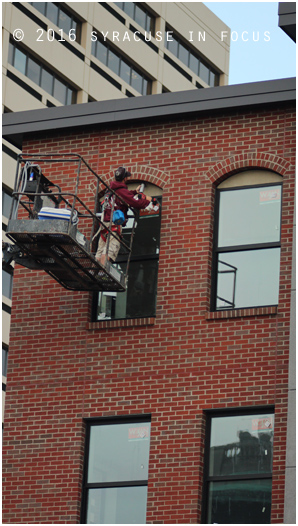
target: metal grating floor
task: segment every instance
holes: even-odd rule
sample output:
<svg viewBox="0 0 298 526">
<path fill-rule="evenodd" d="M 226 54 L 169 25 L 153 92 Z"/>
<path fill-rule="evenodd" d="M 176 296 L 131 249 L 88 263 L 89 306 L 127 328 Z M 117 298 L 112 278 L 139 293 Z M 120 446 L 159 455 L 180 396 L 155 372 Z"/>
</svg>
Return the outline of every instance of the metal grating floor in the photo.
<svg viewBox="0 0 298 526">
<path fill-rule="evenodd" d="M 110 265 L 103 267 L 88 251 L 88 247 L 84 248 L 76 239 L 76 227 L 72 226 L 65 220 L 51 219 L 47 220 L 9 220 L 6 235 L 28 256 L 52 277 L 67 289 L 79 291 L 108 291 L 119 292 L 126 291 L 124 275 L 119 271 Z"/>
</svg>

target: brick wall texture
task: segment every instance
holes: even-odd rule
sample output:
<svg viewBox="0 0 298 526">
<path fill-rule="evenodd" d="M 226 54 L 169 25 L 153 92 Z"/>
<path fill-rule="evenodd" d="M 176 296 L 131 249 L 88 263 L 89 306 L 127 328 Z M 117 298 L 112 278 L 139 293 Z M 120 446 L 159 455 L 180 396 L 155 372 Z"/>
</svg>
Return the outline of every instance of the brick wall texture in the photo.
<svg viewBox="0 0 298 526">
<path fill-rule="evenodd" d="M 45 273 L 15 266 L 3 450 L 3 523 L 79 523 L 84 452 L 84 418 L 150 413 L 152 417 L 147 514 L 147 523 L 199 523 L 201 518 L 205 428 L 205 409 L 275 405 L 275 420 L 272 508 L 272 523 L 283 523 L 285 467 L 292 241 L 294 198 L 295 110 L 291 104 L 279 107 L 233 111 L 215 115 L 135 125 L 130 124 L 35 136 L 27 138 L 23 150 L 30 153 L 79 152 L 95 171 L 109 180 L 116 166 L 123 164 L 140 180 L 148 181 L 163 188 L 161 243 L 156 318 L 139 323 L 90 323 L 91 293 L 67 291 Z M 210 298 L 215 185 L 243 168 L 265 168 L 283 175 L 283 193 L 280 289 L 279 308 L 244 310 L 225 317 L 223 313 L 210 314 Z M 75 168 L 58 164 L 51 168 L 56 180 L 60 178 L 63 189 L 74 184 Z M 84 199 L 92 201 L 94 188 L 88 173 L 82 179 Z"/>
</svg>

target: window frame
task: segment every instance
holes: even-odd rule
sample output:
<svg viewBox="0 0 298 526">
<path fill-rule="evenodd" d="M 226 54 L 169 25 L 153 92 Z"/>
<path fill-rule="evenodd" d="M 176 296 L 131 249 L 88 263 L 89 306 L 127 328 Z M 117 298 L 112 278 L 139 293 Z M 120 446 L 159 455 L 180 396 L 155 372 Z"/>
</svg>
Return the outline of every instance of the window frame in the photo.
<svg viewBox="0 0 298 526">
<path fill-rule="evenodd" d="M 280 234 L 279 241 L 273 242 L 269 242 L 227 246 L 219 248 L 218 244 L 219 224 L 219 218 L 220 196 L 221 192 L 228 192 L 258 188 L 281 186 L 280 222 L 280 226 L 282 223 L 282 210 L 283 188 L 283 181 L 277 182 L 256 184 L 222 188 L 215 188 L 215 195 L 214 218 L 213 246 L 212 255 L 212 266 L 211 293 L 210 312 L 217 312 L 250 308 L 259 308 L 273 306 L 268 304 L 260 305 L 249 305 L 242 307 L 235 307 L 218 308 L 216 307 L 217 295 L 218 271 L 217 273 L 218 263 L 218 259 L 222 253 L 249 251 L 276 248 L 281 248 L 281 227 L 280 230 Z M 278 305 L 278 301 L 277 303 L 273 305 Z"/>
<path fill-rule="evenodd" d="M 137 262 L 137 263 L 141 264 L 142 262 L 155 261 L 157 262 L 157 274 L 156 287 L 155 306 L 155 310 L 154 314 L 137 316 L 130 317 L 126 315 L 125 317 L 121 318 L 107 318 L 97 319 L 97 310 L 99 303 L 99 294 L 104 294 L 104 291 L 98 292 L 93 293 L 92 301 L 91 318 L 91 322 L 113 321 L 124 320 L 131 320 L 141 318 L 151 318 L 156 316 L 156 303 L 158 287 L 158 271 L 160 252 L 160 245 L 159 247 L 159 252 L 157 253 L 138 254 L 134 255 L 132 251 L 130 261 L 130 265 Z M 116 262 L 116 264 L 126 263 L 128 255 L 123 255 L 119 253 Z M 159 225 L 159 235 L 161 234 L 162 208 L 160 205 L 159 213 L 158 214 L 160 222 Z M 157 195 L 156 198 L 160 204 L 162 203 L 162 195 Z M 150 216 L 143 219 L 148 220 Z M 140 224 L 140 220 L 138 220 L 138 224 Z M 160 237 L 159 239 L 159 245 L 160 243 Z M 123 234 L 126 232 L 124 230 Z"/>
<path fill-rule="evenodd" d="M 9 59 L 11 59 L 10 65 L 43 90 L 64 105 L 68 105 L 67 103 L 69 96 L 69 92 L 71 95 L 71 104 L 76 104 L 77 90 L 74 88 L 67 82 L 49 68 L 43 64 L 40 60 L 35 58 L 31 53 L 21 46 L 18 45 L 11 39 L 9 43 L 10 48 L 9 55 Z M 39 76 L 39 82 L 37 83 L 33 80 L 32 80 L 28 74 L 28 64 L 30 58 L 33 61 L 38 65 L 40 69 Z M 58 99 L 54 96 L 54 92 L 55 80 L 59 81 L 59 82 L 65 86 L 65 98 L 64 103 Z M 19 70 L 15 65 L 15 53 L 17 49 L 24 54 L 26 58 L 25 61 L 25 73 Z M 52 88 L 51 92 L 47 91 L 42 85 L 42 72 L 45 71 L 52 77 Z"/>
<path fill-rule="evenodd" d="M 219 85 L 219 81 L 220 73 L 217 71 L 205 60 L 197 53 L 180 37 L 178 33 L 174 30 L 167 24 L 166 27 L 166 32 L 172 33 L 172 40 L 166 40 L 165 47 L 168 51 L 174 55 L 183 65 L 187 67 L 197 76 L 201 78 L 205 83 L 211 87 L 215 87 Z M 182 60 L 179 56 L 181 46 L 186 50 L 188 54 L 187 61 Z M 204 78 L 200 76 L 201 65 L 207 69 L 208 73 L 208 81 L 204 80 Z M 191 63 L 192 58 L 198 60 L 196 71 Z M 177 46 L 177 53 L 172 49 L 174 41 Z M 211 78 L 213 78 L 213 83 L 211 83 Z"/>
<path fill-rule="evenodd" d="M 60 12 L 61 12 L 68 17 L 70 25 L 70 30 L 75 28 L 76 40 L 75 40 L 79 45 L 81 42 L 82 24 L 81 20 L 74 15 L 63 6 L 62 6 L 57 2 L 40 2 L 41 6 L 44 4 L 44 9 L 40 9 L 36 6 L 36 2 L 29 2 L 30 5 L 60 29 L 62 29 L 64 34 L 66 34 L 69 38 L 69 32 L 65 31 L 63 28 L 59 26 Z M 56 19 L 54 20 L 52 17 L 48 16 L 48 10 L 51 5 L 55 6 L 57 9 Z M 75 25 L 75 27 L 71 26 Z"/>
<path fill-rule="evenodd" d="M 144 31 L 154 34 L 155 30 L 155 23 L 156 17 L 151 12 L 138 2 L 115 2 L 115 5 L 120 9 L 128 16 L 140 25 Z M 145 16 L 145 26 L 139 23 L 137 19 L 137 13 L 136 15 L 137 8 L 144 12 Z M 125 4 L 132 4 L 132 14 L 130 11 Z"/>
<path fill-rule="evenodd" d="M 91 427 L 96 426 L 100 426 L 130 424 L 151 423 L 151 414 L 141 414 L 137 415 L 124 415 L 108 417 L 93 417 L 84 419 L 85 427 L 85 441 L 84 456 L 83 463 L 84 461 L 82 488 L 81 517 L 81 524 L 86 524 L 88 508 L 88 493 L 89 489 L 106 488 L 131 487 L 148 487 L 148 479 L 141 480 L 137 480 L 106 482 L 96 482 L 88 483 L 88 467 L 90 444 Z M 149 455 L 150 453 L 150 438 L 149 440 Z"/>
<path fill-rule="evenodd" d="M 152 80 L 143 72 L 131 62 L 121 55 L 117 48 L 111 44 L 108 40 L 104 40 L 100 35 L 94 27 L 92 32 L 95 32 L 97 36 L 96 40 L 92 41 L 91 51 L 91 55 L 97 60 L 101 63 L 105 65 L 113 74 L 118 76 L 121 80 L 130 86 L 141 95 L 150 95 L 152 92 Z M 110 58 L 109 57 L 111 52 L 119 59 L 118 72 L 111 68 L 109 64 Z M 141 90 L 136 89 L 133 85 L 133 73 L 135 73 L 141 77 Z M 102 61 L 97 55 L 97 51 L 98 45 L 103 46 L 106 50 L 105 61 Z M 130 72 L 129 79 L 121 75 L 121 64 L 123 64 L 129 68 Z"/>
<path fill-rule="evenodd" d="M 252 407 L 234 408 L 212 409 L 204 411 L 206 419 L 204 450 L 205 451 L 204 460 L 203 480 L 202 503 L 201 522 L 204 524 L 208 524 L 208 502 L 209 486 L 211 482 L 245 481 L 252 480 L 273 480 L 273 465 L 270 473 L 256 473 L 232 475 L 209 475 L 210 455 L 211 425 L 213 418 L 222 417 L 231 417 L 252 416 L 262 414 L 271 414 L 275 417 L 275 406 L 271 405 L 265 406 L 261 405 Z"/>
</svg>

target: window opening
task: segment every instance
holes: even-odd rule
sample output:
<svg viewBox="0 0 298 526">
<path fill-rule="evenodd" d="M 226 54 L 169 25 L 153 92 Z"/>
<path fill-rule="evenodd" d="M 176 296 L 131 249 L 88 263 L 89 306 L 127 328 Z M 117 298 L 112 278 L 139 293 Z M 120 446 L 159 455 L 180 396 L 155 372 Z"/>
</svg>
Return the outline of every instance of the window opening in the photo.
<svg viewBox="0 0 298 526">
<path fill-rule="evenodd" d="M 127 417 L 87 421 L 86 438 L 86 449 L 84 475 L 82 507 L 82 522 L 96 524 L 146 524 L 146 511 L 149 461 L 150 437 L 150 416 L 143 415 L 139 417 Z"/>
<path fill-rule="evenodd" d="M 212 87 L 219 85 L 219 74 L 188 46 L 184 43 L 180 37 L 168 26 L 166 26 L 166 31 L 171 33 L 171 39 L 166 40 L 166 48 L 172 53 L 207 84 Z"/>
<path fill-rule="evenodd" d="M 214 245 L 213 274 L 212 310 L 222 310 L 273 305 L 278 305 L 281 231 L 281 218 L 282 184 L 271 183 L 271 184 L 217 189 L 215 222 L 216 224 Z"/>
<path fill-rule="evenodd" d="M 134 2 L 115 2 L 115 4 L 142 27 L 145 31 L 150 32 L 154 35 L 155 29 L 155 18 L 145 7 L 138 4 Z"/>
<path fill-rule="evenodd" d="M 204 487 L 203 518 L 204 523 L 255 524 L 270 523 L 271 505 L 272 469 L 274 426 L 274 414 L 270 409 L 263 412 L 259 408 L 249 412 L 219 413 L 215 415 L 208 414 L 207 419 L 206 442 L 205 481 Z"/>
<path fill-rule="evenodd" d="M 161 212 L 148 214 L 144 211 L 140 211 L 134 235 L 128 275 L 127 290 L 123 293 L 111 292 L 101 292 L 94 295 L 93 321 L 99 321 L 111 319 L 120 319 L 146 317 L 151 317 L 156 315 L 156 305 L 160 240 Z M 132 216 L 123 230 L 123 238 L 127 244 L 132 234 L 133 222 Z M 116 261 L 117 268 L 122 269 L 126 264 L 127 256 L 121 248 Z M 162 199 L 161 195 L 154 196 L 154 187 L 152 187 L 150 193 L 161 205 Z M 148 193 L 147 187 L 144 191 Z"/>
<path fill-rule="evenodd" d="M 55 98 L 64 105 L 75 104 L 77 92 L 67 83 L 57 75 L 46 68 L 43 64 L 32 57 L 28 52 L 23 49 L 20 49 L 12 40 L 9 44 L 9 63 L 19 71 Z"/>
<path fill-rule="evenodd" d="M 101 62 L 110 69 L 123 80 L 130 85 L 137 91 L 143 95 L 151 94 L 152 87 L 152 83 L 150 79 L 127 60 L 122 57 L 119 52 L 108 43 L 98 38 L 97 40 L 92 42 L 92 46 L 91 53 Z"/>
<path fill-rule="evenodd" d="M 46 2 L 29 2 L 30 6 L 31 5 L 56 25 L 59 29 L 63 29 L 68 37 L 70 30 L 73 30 L 71 34 L 71 40 L 75 34 L 75 39 L 77 43 L 81 43 L 81 29 L 82 25 L 79 19 L 74 16 L 58 3 Z"/>
</svg>

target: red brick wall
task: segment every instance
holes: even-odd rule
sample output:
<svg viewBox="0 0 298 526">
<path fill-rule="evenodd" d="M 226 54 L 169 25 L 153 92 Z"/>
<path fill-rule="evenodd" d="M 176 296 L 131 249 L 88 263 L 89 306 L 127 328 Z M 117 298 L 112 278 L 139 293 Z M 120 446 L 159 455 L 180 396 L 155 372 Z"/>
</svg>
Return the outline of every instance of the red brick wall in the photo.
<svg viewBox="0 0 298 526">
<path fill-rule="evenodd" d="M 3 471 L 4 523 L 79 523 L 84 444 L 84 417 L 148 413 L 152 415 L 147 521 L 151 523 L 200 523 L 204 454 L 205 409 L 275 404 L 276 417 L 274 447 L 272 523 L 283 522 L 283 507 L 285 456 L 293 211 L 294 189 L 295 119 L 294 109 L 283 108 L 255 112 L 249 111 L 202 118 L 103 130 L 32 138 L 25 143 L 24 151 L 39 153 L 59 152 L 79 152 L 96 172 L 110 178 L 113 169 L 122 163 L 141 179 L 153 182 L 163 188 L 161 243 L 156 319 L 137 323 L 132 322 L 90 323 L 90 293 L 66 291 L 46 274 L 17 266 L 15 271 L 3 449 Z M 245 167 L 261 167 L 277 171 L 284 176 L 280 292 L 279 309 L 249 309 L 236 314 L 209 313 L 211 270 L 214 188 L 219 181 Z M 94 184 L 86 173 L 84 182 L 87 201 L 92 199 Z M 59 167 L 62 184 L 72 181 L 75 173 Z M 58 175 L 58 167 L 50 169 Z"/>
</svg>

